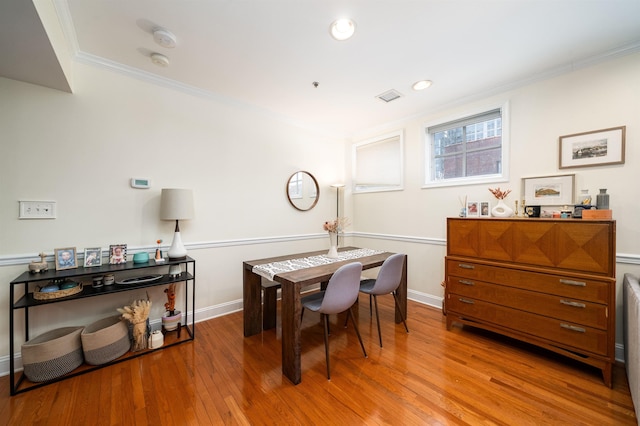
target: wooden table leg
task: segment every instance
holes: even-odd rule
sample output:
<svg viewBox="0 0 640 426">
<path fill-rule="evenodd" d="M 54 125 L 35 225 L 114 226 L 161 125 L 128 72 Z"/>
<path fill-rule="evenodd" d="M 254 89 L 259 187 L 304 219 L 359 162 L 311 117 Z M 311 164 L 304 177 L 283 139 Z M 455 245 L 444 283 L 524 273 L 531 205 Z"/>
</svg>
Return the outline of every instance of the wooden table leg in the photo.
<svg viewBox="0 0 640 426">
<path fill-rule="evenodd" d="M 301 307 L 300 284 L 282 283 L 281 298 L 282 348 L 282 373 L 294 384 L 299 384 L 301 381 L 301 338 L 300 334 L 301 326 Z"/>
<path fill-rule="evenodd" d="M 399 302 L 399 308 L 403 314 L 406 319 L 407 317 L 407 257 L 405 254 L 403 265 L 402 278 L 399 286 L 397 290 L 397 294 Z M 402 317 L 396 309 L 395 316 L 395 323 L 402 323 Z"/>
<path fill-rule="evenodd" d="M 243 266 L 243 308 L 244 330 L 244 336 L 246 337 L 257 334 L 262 333 L 261 312 L 261 277 Z"/>
</svg>

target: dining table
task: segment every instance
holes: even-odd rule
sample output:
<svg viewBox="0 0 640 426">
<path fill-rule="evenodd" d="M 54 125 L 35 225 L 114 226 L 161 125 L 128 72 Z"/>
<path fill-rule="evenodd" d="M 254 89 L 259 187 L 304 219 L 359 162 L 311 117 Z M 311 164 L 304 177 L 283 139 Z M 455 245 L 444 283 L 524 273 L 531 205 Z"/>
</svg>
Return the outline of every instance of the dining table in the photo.
<svg viewBox="0 0 640 426">
<path fill-rule="evenodd" d="M 292 254 L 243 262 L 243 321 L 245 338 L 259 334 L 263 331 L 262 280 L 265 278 L 281 286 L 281 330 L 282 352 L 282 373 L 295 385 L 301 383 L 301 289 L 314 284 L 326 285 L 335 271 L 342 266 L 352 262 L 360 262 L 363 266 L 363 270 L 380 267 L 387 258 L 396 253 L 348 246 L 338 249 L 338 258 L 330 258 L 325 250 Z M 394 321 L 399 324 L 402 320 L 401 312 L 407 318 L 407 256 L 405 255 L 400 285 L 397 290 L 398 302 Z"/>
</svg>

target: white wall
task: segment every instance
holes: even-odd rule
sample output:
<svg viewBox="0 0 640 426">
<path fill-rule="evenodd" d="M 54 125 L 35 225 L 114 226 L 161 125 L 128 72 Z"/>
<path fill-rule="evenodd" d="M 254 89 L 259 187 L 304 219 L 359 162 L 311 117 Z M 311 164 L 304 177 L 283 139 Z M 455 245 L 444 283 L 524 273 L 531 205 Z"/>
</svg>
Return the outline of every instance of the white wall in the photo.
<svg viewBox="0 0 640 426">
<path fill-rule="evenodd" d="M 6 283 L 0 295 L 0 306 L 9 307 L 9 282 L 27 269 L 25 264 L 43 250 L 51 254 L 56 247 L 87 247 L 126 243 L 133 249 L 152 249 L 158 237 L 170 242 L 174 225 L 158 220 L 159 195 L 161 187 L 187 187 L 195 189 L 196 218 L 181 224 L 183 239 L 197 263 L 197 318 L 203 318 L 239 308 L 242 295 L 242 261 L 291 252 L 320 249 L 328 245 L 320 224 L 335 215 L 335 190 L 328 185 L 350 176 L 350 143 L 325 136 L 292 125 L 242 105 L 184 93 L 81 64 L 74 64 L 74 95 L 0 78 L 0 282 Z M 351 218 L 353 237 L 346 240 L 357 245 L 406 252 L 409 256 L 409 285 L 411 298 L 439 306 L 445 249 L 445 218 L 458 214 L 460 194 L 476 200 L 492 200 L 486 185 L 427 189 L 420 189 L 422 177 L 422 125 L 488 103 L 509 100 L 511 112 L 511 180 L 502 186 L 520 193 L 520 177 L 565 174 L 558 170 L 558 136 L 622 125 L 627 125 L 626 165 L 574 169 L 579 188 L 608 188 L 618 229 L 618 282 L 627 270 L 640 275 L 639 225 L 637 219 L 637 188 L 629 183 L 639 181 L 640 54 L 635 54 L 485 99 L 432 113 L 402 123 L 362 133 L 353 142 L 400 128 L 405 130 L 405 190 L 397 192 L 352 195 L 347 185 L 345 215 Z M 116 308 L 143 294 L 130 294 L 63 303 L 33 311 L 33 335 L 55 325 L 82 324 L 114 312 Z M 311 171 L 320 183 L 320 201 L 315 209 L 303 214 L 293 209 L 285 199 L 285 182 L 291 173 L 300 169 Z M 17 220 L 18 200 L 57 200 L 58 218 L 54 220 Z M 8 355 L 8 317 L 0 317 L 0 374 Z M 153 189 L 138 190 L 128 187 L 130 177 L 150 177 Z M 150 295 L 157 308 L 152 314 L 158 316 L 165 298 L 158 290 Z"/>
<path fill-rule="evenodd" d="M 321 224 L 335 215 L 335 191 L 328 185 L 343 179 L 342 141 L 288 124 L 262 112 L 202 96 L 192 95 L 82 64 L 75 64 L 74 95 L 0 77 L 0 282 L 4 283 L 0 296 L 0 306 L 9 307 L 9 282 L 28 269 L 26 262 L 36 259 L 40 250 L 52 254 L 54 248 L 74 246 L 81 254 L 84 248 L 126 243 L 131 251 L 138 249 L 152 250 L 160 237 L 168 247 L 173 235 L 174 223 L 159 221 L 159 196 L 162 187 L 194 188 L 195 220 L 180 222 L 183 240 L 197 262 L 197 309 L 203 317 L 216 313 L 216 308 L 242 299 L 242 261 L 297 251 L 323 249 L 328 241 Z M 142 292 L 54 305 L 33 310 L 32 337 L 56 323 L 87 325 L 92 319 L 116 313 L 114 309 L 146 295 Z M 321 187 L 318 205 L 309 212 L 300 212 L 291 207 L 284 194 L 288 177 L 296 170 L 306 170 L 315 175 Z M 18 220 L 18 200 L 56 200 L 58 213 L 56 220 Z M 8 354 L 8 314 L 0 316 L 0 363 Z M 132 189 L 129 185 L 130 177 L 146 177 L 152 180 L 151 190 Z M 160 317 L 165 296 L 159 291 L 151 295 Z M 69 310 L 79 317 L 67 318 Z"/>
<path fill-rule="evenodd" d="M 460 208 L 459 197 L 467 196 L 471 200 L 496 202 L 487 188 L 513 189 L 506 201 L 522 200 L 521 178 L 526 177 L 567 174 L 576 174 L 576 190 L 587 188 L 594 197 L 599 188 L 607 188 L 610 195 L 610 207 L 617 222 L 617 342 L 622 342 L 621 320 L 622 316 L 621 283 L 625 272 L 640 274 L 640 222 L 637 217 L 640 207 L 638 185 L 640 181 L 640 54 L 634 54 L 533 84 L 479 101 L 425 115 L 397 126 L 377 129 L 380 134 L 400 128 L 405 129 L 405 191 L 353 195 L 351 208 L 357 231 L 367 238 L 354 239 L 356 245 L 371 245 L 372 238 L 387 235 L 401 236 L 404 241 L 394 243 L 395 249 L 408 252 L 410 285 L 416 297 L 432 302 L 433 298 L 425 295 L 442 295 L 441 281 L 444 277 L 446 217 L 457 215 Z M 470 111 L 476 107 L 509 101 L 510 117 L 510 180 L 504 183 L 421 189 L 423 160 L 423 125 Z M 567 169 L 558 169 L 558 136 L 626 125 L 626 163 L 621 165 Z M 363 133 L 355 142 L 371 137 L 378 133 Z M 376 241 L 375 245 L 387 247 L 387 241 Z"/>
</svg>

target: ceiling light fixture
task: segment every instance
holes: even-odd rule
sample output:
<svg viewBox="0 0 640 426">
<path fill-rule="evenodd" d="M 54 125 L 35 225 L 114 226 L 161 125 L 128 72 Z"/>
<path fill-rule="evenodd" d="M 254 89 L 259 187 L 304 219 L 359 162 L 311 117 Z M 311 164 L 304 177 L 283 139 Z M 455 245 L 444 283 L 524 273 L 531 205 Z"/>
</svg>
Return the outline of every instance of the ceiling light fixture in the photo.
<svg viewBox="0 0 640 426">
<path fill-rule="evenodd" d="M 164 29 L 158 28 L 153 31 L 153 36 L 156 43 L 163 47 L 168 48 L 175 48 L 177 41 L 175 35 L 168 31 Z"/>
<path fill-rule="evenodd" d="M 421 80 L 419 81 L 418 81 L 412 85 L 413 90 L 420 91 L 418 90 L 423 90 L 431 86 L 432 85 L 432 81 L 428 80 Z"/>
<path fill-rule="evenodd" d="M 169 64 L 169 60 L 166 56 L 159 53 L 152 53 L 150 56 L 153 64 L 163 67 L 167 67 Z"/>
<path fill-rule="evenodd" d="M 339 41 L 343 41 L 350 38 L 354 35 L 356 24 L 355 26 L 355 22 L 350 19 L 346 18 L 340 18 L 333 22 L 330 27 L 330 33 L 333 38 Z"/>
</svg>

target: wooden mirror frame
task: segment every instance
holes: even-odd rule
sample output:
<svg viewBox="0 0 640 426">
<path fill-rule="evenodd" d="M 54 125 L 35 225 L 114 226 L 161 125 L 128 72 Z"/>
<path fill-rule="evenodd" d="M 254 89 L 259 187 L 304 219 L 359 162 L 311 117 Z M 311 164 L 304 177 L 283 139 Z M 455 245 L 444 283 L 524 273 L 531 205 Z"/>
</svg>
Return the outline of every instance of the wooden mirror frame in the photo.
<svg viewBox="0 0 640 426">
<path fill-rule="evenodd" d="M 303 211 L 308 211 L 315 207 L 318 201 L 320 196 L 318 183 L 315 177 L 309 172 L 300 170 L 293 173 L 288 179 L 286 183 L 285 190 L 289 202 L 296 210 Z M 303 173 L 303 179 L 305 175 L 309 177 L 315 186 L 315 192 L 316 196 L 312 204 L 308 207 L 300 203 L 295 204 L 297 199 L 292 199 L 290 192 L 290 185 L 293 178 L 299 173 Z"/>
</svg>

